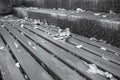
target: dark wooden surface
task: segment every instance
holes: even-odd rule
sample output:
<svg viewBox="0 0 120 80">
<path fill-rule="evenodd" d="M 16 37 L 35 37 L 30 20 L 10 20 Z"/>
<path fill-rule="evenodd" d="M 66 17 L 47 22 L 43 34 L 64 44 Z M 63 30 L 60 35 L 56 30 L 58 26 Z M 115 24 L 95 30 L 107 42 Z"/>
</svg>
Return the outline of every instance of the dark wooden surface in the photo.
<svg viewBox="0 0 120 80">
<path fill-rule="evenodd" d="M 47 26 L 43 25 L 36 26 L 39 28 L 34 28 L 34 24 L 33 26 L 30 22 L 23 27 L 19 26 L 21 25 L 19 21 L 9 22 L 7 20 L 0 22 L 5 25 L 4 27 L 0 27 L 0 35 L 1 33 L 0 40 L 0 46 L 4 46 L 4 49 L 0 49 L 0 71 L 5 73 L 5 74 L 1 76 L 5 76 L 5 80 L 108 80 L 108 78 L 104 75 L 102 75 L 98 73 L 92 73 L 87 71 L 90 69 L 89 65 L 93 64 L 97 66 L 97 68 L 103 72 L 103 73 L 108 72 L 114 77 L 114 80 L 119 80 L 120 78 L 120 51 L 118 48 L 108 45 L 101 43 L 96 42 L 82 36 L 79 36 L 75 34 L 72 34 L 72 36 L 67 42 L 63 42 L 59 41 L 53 39 L 53 35 L 57 34 L 58 29 L 56 28 L 51 28 L 48 24 Z M 80 48 L 76 48 L 77 45 L 82 45 L 82 47 Z M 15 66 L 17 62 L 18 63 L 20 64 L 20 67 Z M 103 50 L 100 48 L 103 48 L 107 50 Z"/>
</svg>

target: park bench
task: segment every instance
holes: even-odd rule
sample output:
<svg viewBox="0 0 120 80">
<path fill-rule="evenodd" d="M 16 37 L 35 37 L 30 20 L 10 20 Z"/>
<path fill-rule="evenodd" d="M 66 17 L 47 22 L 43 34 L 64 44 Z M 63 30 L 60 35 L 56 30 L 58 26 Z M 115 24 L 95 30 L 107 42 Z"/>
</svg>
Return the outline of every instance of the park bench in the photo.
<svg viewBox="0 0 120 80">
<path fill-rule="evenodd" d="M 66 42 L 63 42 L 56 40 L 53 39 L 53 35 L 57 34 L 58 29 L 56 28 L 52 28 L 48 25 L 37 25 L 37 29 L 31 23 L 25 24 L 22 28 L 20 21 L 10 22 L 6 20 L 2 22 L 1 21 L 0 34 L 0 78 L 3 80 L 119 80 L 120 78 L 120 49 L 116 48 L 116 47 L 101 43 L 94 41 L 92 41 L 88 38 L 78 35 L 72 33 L 72 37 Z M 79 49 L 75 46 L 80 46 L 78 45 L 82 45 Z M 1 25 L 5 25 L 4 27 Z"/>
</svg>

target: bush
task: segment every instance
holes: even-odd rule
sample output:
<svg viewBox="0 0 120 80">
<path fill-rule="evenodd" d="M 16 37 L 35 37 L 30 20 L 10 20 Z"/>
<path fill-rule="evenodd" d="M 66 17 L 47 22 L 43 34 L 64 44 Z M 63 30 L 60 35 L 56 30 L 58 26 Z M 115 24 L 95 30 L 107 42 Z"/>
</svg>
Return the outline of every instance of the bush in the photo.
<svg viewBox="0 0 120 80">
<path fill-rule="evenodd" d="M 108 41 L 106 42 L 115 46 L 120 47 L 120 27 L 119 30 L 117 30 L 107 27 L 103 27 L 103 25 L 99 22 L 95 20 L 90 20 L 83 18 L 82 19 L 75 21 L 61 20 L 60 18 L 58 21 L 58 25 L 56 26 L 60 26 L 63 30 L 64 29 L 68 27 L 72 30 L 70 31 L 76 34 L 77 34 L 90 38 L 90 37 L 94 37 L 98 39 L 102 39 L 106 41 Z"/>
</svg>

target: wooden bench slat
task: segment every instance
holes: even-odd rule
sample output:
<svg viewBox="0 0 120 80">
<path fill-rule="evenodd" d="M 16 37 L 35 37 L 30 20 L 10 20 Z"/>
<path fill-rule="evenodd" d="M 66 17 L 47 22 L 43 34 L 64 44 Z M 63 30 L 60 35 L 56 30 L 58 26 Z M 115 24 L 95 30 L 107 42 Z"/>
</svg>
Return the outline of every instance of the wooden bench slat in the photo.
<svg viewBox="0 0 120 80">
<path fill-rule="evenodd" d="M 14 41 L 16 43 L 20 46 L 19 43 L 18 44 L 17 41 L 8 33 L 9 32 L 4 29 L 5 28 L 0 27 L 0 31 L 3 37 L 7 42 L 14 54 L 18 60 L 20 64 L 25 71 L 28 76 L 31 80 L 54 80 L 50 77 L 52 76 L 49 76 L 49 75 L 36 61 L 26 52 L 21 51 L 24 49 L 21 49 L 21 47 L 19 47 L 20 49 L 20 53 L 16 47 L 15 48 Z"/>
<path fill-rule="evenodd" d="M 82 42 L 74 39 L 70 39 L 69 42 L 75 45 L 83 45 L 83 47 L 81 48 L 83 48 L 91 52 L 92 52 L 97 55 L 100 56 L 105 59 L 111 61 L 120 65 L 120 56 L 118 56 L 112 53 L 105 51 L 93 46 Z"/>
<path fill-rule="evenodd" d="M 75 39 L 82 41 L 95 46 L 100 47 L 104 47 L 110 51 L 115 53 L 120 54 L 120 49 L 116 48 L 116 47 L 105 44 L 96 42 L 95 41 L 91 41 L 91 40 L 82 36 L 76 35 Z"/>
<path fill-rule="evenodd" d="M 77 46 L 78 45 L 83 45 L 83 47 L 81 48 L 83 48 L 91 52 L 92 52 L 97 55 L 102 57 L 103 58 L 114 62 L 120 65 L 120 56 L 118 56 L 114 54 L 107 51 L 104 51 L 99 48 L 88 44 L 81 41 L 77 40 L 73 38 L 71 38 L 67 41 Z M 52 28 L 51 30 L 47 28 L 41 26 L 37 26 L 40 27 L 36 29 L 39 29 L 45 32 L 49 32 L 50 34 L 54 35 L 58 32 L 52 31 Z"/>
<path fill-rule="evenodd" d="M 25 80 L 25 79 L 19 69 L 20 68 L 18 68 L 14 65 L 16 64 L 14 60 L 7 49 L 3 43 L 2 39 L 0 37 L 0 47 L 2 47 L 4 48 L 0 50 L 0 68 L 2 76 L 4 80 Z M 3 73 L 5 74 L 2 74 Z"/>
<path fill-rule="evenodd" d="M 75 39 L 85 42 L 83 43 L 88 43 L 88 44 L 96 46 L 100 48 L 100 47 L 104 47 L 110 51 L 115 53 L 120 54 L 120 49 L 113 46 L 107 45 L 108 44 L 99 43 L 95 41 L 91 41 L 90 39 L 76 34 L 72 33 L 73 37 L 74 35 L 74 39 Z M 52 31 L 58 31 L 58 29 L 56 28 L 52 28 Z M 45 27 L 47 26 L 41 25 Z"/>
<path fill-rule="evenodd" d="M 76 68 L 85 75 L 92 79 L 93 80 L 106 80 L 105 77 L 101 76 L 97 74 L 95 74 L 87 73 L 88 68 L 89 69 L 88 65 L 85 64 L 84 61 L 79 59 L 72 55 L 68 53 L 64 50 L 57 46 L 56 46 L 53 44 L 44 39 L 39 37 L 32 33 L 26 30 L 24 30 L 24 34 L 25 34 L 38 43 L 43 47 L 50 51 L 51 52 L 55 55 L 63 60 L 71 65 Z M 44 41 L 46 42 L 41 42 Z"/>
<path fill-rule="evenodd" d="M 67 50 L 69 50 L 69 51 L 74 53 L 80 56 L 80 57 L 85 59 L 93 63 L 106 70 L 119 77 L 120 77 L 120 71 L 119 73 L 120 67 L 114 64 L 109 62 L 110 61 L 103 60 L 102 58 L 98 57 L 97 56 L 90 53 L 84 50 L 80 49 L 76 49 L 74 46 L 67 43 L 63 43 L 55 40 L 51 38 L 46 34 L 43 34 L 45 33 L 36 29 L 30 28 L 32 27 L 25 26 L 26 28 L 34 32 L 40 36 L 41 36 L 55 44 L 62 47 Z M 18 28 L 20 27 L 15 27 Z"/>
<path fill-rule="evenodd" d="M 9 27 L 11 26 L 7 27 L 7 29 L 9 29 L 14 35 L 15 37 L 16 35 L 17 39 L 21 41 L 21 44 L 22 42 L 24 46 L 25 44 L 26 48 L 27 48 L 32 52 L 35 57 L 40 59 L 44 64 L 45 62 L 45 66 L 46 65 L 55 73 L 63 80 L 84 80 L 86 79 L 82 77 L 77 73 L 68 67 L 58 60 L 48 53 L 43 49 L 39 47 L 35 46 L 37 49 L 38 50 L 34 50 L 28 43 L 25 38 L 21 35 L 19 34 L 21 33 L 16 32 L 18 31 L 12 28 Z"/>
</svg>

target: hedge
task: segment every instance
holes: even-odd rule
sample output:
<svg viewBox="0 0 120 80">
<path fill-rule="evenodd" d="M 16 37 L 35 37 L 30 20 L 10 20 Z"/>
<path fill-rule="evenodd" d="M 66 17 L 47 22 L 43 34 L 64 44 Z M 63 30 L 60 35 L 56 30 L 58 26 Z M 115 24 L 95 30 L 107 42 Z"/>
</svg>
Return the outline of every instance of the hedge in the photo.
<svg viewBox="0 0 120 80">
<path fill-rule="evenodd" d="M 64 28 L 69 27 L 73 33 L 81 35 L 89 38 L 94 37 L 98 39 L 102 39 L 106 41 L 107 41 L 108 44 L 111 44 L 115 46 L 120 47 L 120 26 L 118 30 L 114 29 L 115 28 L 103 27 L 103 25 L 101 23 L 96 20 L 91 20 L 84 18 L 79 19 L 81 20 L 74 21 L 70 21 L 66 19 L 67 20 L 63 19 L 65 20 L 61 19 L 63 20 L 59 19 L 58 21 L 58 25 L 56 26 L 61 26 L 59 27 Z"/>
</svg>

